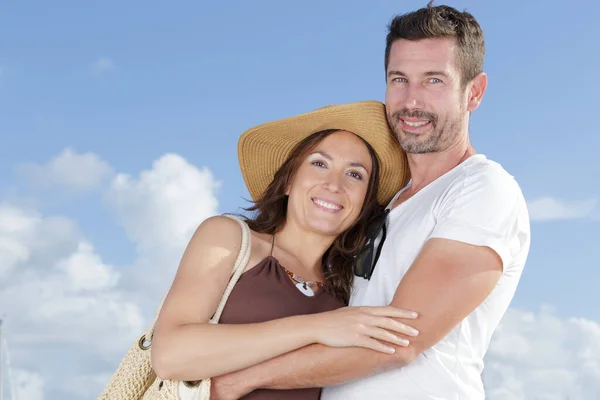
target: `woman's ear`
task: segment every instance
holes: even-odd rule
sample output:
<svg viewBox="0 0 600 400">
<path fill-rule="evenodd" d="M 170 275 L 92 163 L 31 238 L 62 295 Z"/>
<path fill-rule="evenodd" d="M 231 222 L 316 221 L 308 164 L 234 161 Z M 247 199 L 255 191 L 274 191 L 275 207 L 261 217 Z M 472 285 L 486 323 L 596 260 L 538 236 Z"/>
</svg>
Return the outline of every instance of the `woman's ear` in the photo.
<svg viewBox="0 0 600 400">
<path fill-rule="evenodd" d="M 293 179 L 288 178 L 285 191 L 284 193 L 287 197 L 290 194 L 293 181 Z"/>
</svg>

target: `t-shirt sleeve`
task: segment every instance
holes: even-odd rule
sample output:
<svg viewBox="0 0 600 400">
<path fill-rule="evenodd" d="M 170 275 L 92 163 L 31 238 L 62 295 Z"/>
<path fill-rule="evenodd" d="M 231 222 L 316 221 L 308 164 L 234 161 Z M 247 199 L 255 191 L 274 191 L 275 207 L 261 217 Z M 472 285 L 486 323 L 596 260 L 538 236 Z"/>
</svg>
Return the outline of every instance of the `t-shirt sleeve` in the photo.
<svg viewBox="0 0 600 400">
<path fill-rule="evenodd" d="M 510 265 L 522 242 L 522 224 L 519 220 L 523 214 L 521 210 L 524 202 L 520 188 L 514 179 L 503 170 L 489 167 L 485 167 L 471 173 L 464 178 L 453 183 L 441 199 L 435 210 L 436 218 L 436 225 L 430 237 L 441 238 L 459 241 L 474 245 L 491 247 L 502 259 L 504 270 Z"/>
</svg>

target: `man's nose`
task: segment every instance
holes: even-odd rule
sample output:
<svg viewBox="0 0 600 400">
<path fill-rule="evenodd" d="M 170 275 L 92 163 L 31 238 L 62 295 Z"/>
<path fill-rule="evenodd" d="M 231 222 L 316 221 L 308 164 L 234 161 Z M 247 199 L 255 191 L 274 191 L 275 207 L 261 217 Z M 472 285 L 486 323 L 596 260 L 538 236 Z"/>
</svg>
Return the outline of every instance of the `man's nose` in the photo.
<svg viewBox="0 0 600 400">
<path fill-rule="evenodd" d="M 409 84 L 405 91 L 405 95 L 403 101 L 403 106 L 409 110 L 414 109 L 419 109 L 423 108 L 423 104 L 421 94 L 419 88 L 413 84 Z"/>
</svg>

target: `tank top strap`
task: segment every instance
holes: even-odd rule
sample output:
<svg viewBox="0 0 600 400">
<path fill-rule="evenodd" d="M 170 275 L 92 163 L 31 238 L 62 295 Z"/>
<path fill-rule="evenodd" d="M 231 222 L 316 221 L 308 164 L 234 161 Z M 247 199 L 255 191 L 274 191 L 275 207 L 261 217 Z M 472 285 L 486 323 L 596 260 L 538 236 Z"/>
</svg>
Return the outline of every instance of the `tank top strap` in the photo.
<svg viewBox="0 0 600 400">
<path fill-rule="evenodd" d="M 275 234 L 272 235 L 272 240 L 270 252 L 270 256 L 273 256 L 274 245 L 275 241 Z"/>
</svg>

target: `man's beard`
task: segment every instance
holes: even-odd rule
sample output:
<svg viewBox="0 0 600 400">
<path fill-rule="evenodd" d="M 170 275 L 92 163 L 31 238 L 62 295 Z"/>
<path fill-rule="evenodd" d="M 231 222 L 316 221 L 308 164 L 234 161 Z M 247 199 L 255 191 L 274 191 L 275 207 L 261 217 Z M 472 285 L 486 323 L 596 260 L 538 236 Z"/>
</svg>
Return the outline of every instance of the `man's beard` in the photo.
<svg viewBox="0 0 600 400">
<path fill-rule="evenodd" d="M 450 141 L 457 135 L 460 129 L 460 120 L 458 116 L 454 118 L 447 118 L 440 122 L 439 117 L 435 114 L 430 112 L 419 110 L 409 110 L 405 108 L 394 112 L 388 116 L 389 123 L 399 142 L 404 151 L 410 154 L 423 154 L 443 151 L 450 145 Z M 401 119 L 405 118 L 415 118 L 430 121 L 430 134 L 421 133 L 417 134 L 412 132 L 404 131 Z"/>
</svg>

